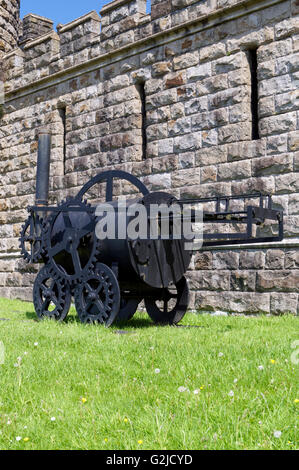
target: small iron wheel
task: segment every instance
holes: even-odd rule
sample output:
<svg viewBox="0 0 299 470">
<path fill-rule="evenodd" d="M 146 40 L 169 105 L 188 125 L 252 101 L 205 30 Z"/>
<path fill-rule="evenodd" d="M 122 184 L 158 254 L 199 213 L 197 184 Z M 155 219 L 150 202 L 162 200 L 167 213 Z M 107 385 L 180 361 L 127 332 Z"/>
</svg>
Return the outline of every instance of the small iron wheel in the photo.
<svg viewBox="0 0 299 470">
<path fill-rule="evenodd" d="M 62 280 L 54 279 L 46 265 L 41 270 L 37 276 L 34 284 L 33 293 L 33 300 L 36 313 L 39 319 L 50 318 L 61 322 L 65 320 L 69 311 L 71 302 L 71 291 L 69 285 Z"/>
<path fill-rule="evenodd" d="M 20 244 L 21 252 L 25 260 L 29 263 L 37 263 L 42 260 L 45 253 L 43 239 L 42 234 L 42 230 L 43 220 L 37 215 L 31 214 L 23 226 L 21 231 Z"/>
<path fill-rule="evenodd" d="M 142 299 L 138 298 L 130 298 L 122 297 L 121 299 L 120 306 L 120 310 L 117 316 L 116 321 L 117 322 L 123 322 L 131 320 L 135 314 L 138 308 L 138 306 Z"/>
<path fill-rule="evenodd" d="M 151 319 L 157 324 L 164 324 L 175 325 L 179 323 L 185 315 L 187 311 L 189 303 L 189 291 L 188 282 L 184 276 L 176 285 L 174 289 L 163 289 L 161 295 L 157 300 L 150 297 L 145 298 L 145 307 Z"/>
<path fill-rule="evenodd" d="M 104 324 L 107 328 L 112 325 L 116 318 L 120 308 L 120 288 L 116 277 L 114 273 L 109 267 L 104 264 L 98 263 L 96 271 L 86 276 L 84 281 L 83 281 L 76 287 L 74 295 L 76 308 L 79 318 L 82 323 L 97 323 Z"/>
</svg>

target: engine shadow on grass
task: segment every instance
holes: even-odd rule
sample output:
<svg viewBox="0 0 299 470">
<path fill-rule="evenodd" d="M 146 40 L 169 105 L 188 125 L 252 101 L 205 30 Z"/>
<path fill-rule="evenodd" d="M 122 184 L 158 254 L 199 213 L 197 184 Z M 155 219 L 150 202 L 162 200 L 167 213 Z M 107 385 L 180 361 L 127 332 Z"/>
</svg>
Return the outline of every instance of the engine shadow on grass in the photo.
<svg viewBox="0 0 299 470">
<path fill-rule="evenodd" d="M 171 325 L 163 323 L 159 324 L 160 323 L 154 323 L 150 318 L 145 316 L 144 318 L 140 318 L 136 317 L 129 321 L 121 322 L 117 323 L 113 325 L 112 329 L 127 328 L 139 329 L 140 328 L 152 328 L 156 327 L 161 328 L 171 327 L 176 329 L 180 329 L 205 328 L 205 326 L 199 325 L 184 325 L 180 324 L 176 325 Z"/>
<path fill-rule="evenodd" d="M 128 321 L 117 322 L 112 325 L 109 329 L 116 334 L 123 335 L 133 333 L 134 330 L 150 328 L 165 328 L 171 326 L 176 329 L 191 329 L 206 328 L 201 325 L 184 325 L 180 324 L 176 325 L 162 324 L 156 324 L 147 316 L 145 315 L 141 317 L 135 317 Z M 76 314 L 71 314 L 60 324 L 81 324 L 80 320 Z M 26 319 L 20 321 L 27 321 L 42 322 L 43 320 L 39 319 L 34 311 L 25 311 Z M 92 326 L 98 326 L 96 325 L 89 325 Z"/>
<path fill-rule="evenodd" d="M 29 311 L 25 312 L 25 317 L 26 315 L 27 321 L 29 320 L 33 321 L 38 322 L 39 320 L 35 312 L 33 311 Z M 24 312 L 19 312 L 22 313 Z M 22 320 L 25 321 L 26 321 L 26 320 Z"/>
</svg>

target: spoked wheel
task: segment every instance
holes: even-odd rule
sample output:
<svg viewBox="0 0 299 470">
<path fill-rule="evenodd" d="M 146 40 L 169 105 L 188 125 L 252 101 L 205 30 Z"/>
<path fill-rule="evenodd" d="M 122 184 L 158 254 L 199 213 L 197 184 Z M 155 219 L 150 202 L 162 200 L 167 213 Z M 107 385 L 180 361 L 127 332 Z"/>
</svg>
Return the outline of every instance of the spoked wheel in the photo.
<svg viewBox="0 0 299 470">
<path fill-rule="evenodd" d="M 44 248 L 42 236 L 42 226 L 43 222 L 38 215 L 31 214 L 26 222 L 22 228 L 20 240 L 20 246 L 23 257 L 28 263 L 37 263 L 42 260 L 44 253 Z"/>
<path fill-rule="evenodd" d="M 83 323 L 98 323 L 103 324 L 107 327 L 111 326 L 115 320 L 120 308 L 120 288 L 116 277 L 114 273 L 109 267 L 104 264 L 98 264 L 96 272 L 90 274 L 76 287 L 74 296 L 76 309 L 80 320 Z"/>
<path fill-rule="evenodd" d="M 122 322 L 131 320 L 135 314 L 138 308 L 139 303 L 142 302 L 140 298 L 134 299 L 136 298 L 130 298 L 122 297 L 121 299 L 120 306 L 120 310 L 117 316 L 116 321 L 117 322 Z"/>
<path fill-rule="evenodd" d="M 54 319 L 58 321 L 64 321 L 69 311 L 71 302 L 71 291 L 69 285 L 62 280 L 54 279 L 47 267 L 43 267 L 39 273 L 35 281 L 33 291 L 33 298 L 35 310 L 39 319 L 48 318 Z"/>
<path fill-rule="evenodd" d="M 118 179 L 126 181 L 134 186 L 144 196 L 150 193 L 144 184 L 134 176 L 126 172 L 119 170 L 110 170 L 99 174 L 89 181 L 80 191 L 77 196 L 77 199 L 82 200 L 84 196 L 86 197 L 87 193 L 95 186 L 100 183 L 105 183 L 106 187 L 105 196 L 106 202 L 111 202 L 114 196 L 113 192 L 114 188 L 114 181 Z"/>
<path fill-rule="evenodd" d="M 189 303 L 189 291 L 188 282 L 184 276 L 176 285 L 174 289 L 169 288 L 163 290 L 161 297 L 159 299 L 145 298 L 145 307 L 151 319 L 158 324 L 169 324 L 171 325 L 179 323 L 185 315 L 187 311 Z"/>
</svg>

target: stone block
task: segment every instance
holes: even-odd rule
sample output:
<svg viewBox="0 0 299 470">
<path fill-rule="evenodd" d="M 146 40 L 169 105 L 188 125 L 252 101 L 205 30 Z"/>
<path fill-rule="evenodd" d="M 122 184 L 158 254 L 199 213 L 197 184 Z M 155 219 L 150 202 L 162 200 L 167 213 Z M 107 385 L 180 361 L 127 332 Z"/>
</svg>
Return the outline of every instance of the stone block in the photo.
<svg viewBox="0 0 299 470">
<path fill-rule="evenodd" d="M 271 296 L 270 306 L 271 310 L 271 314 L 276 315 L 280 315 L 289 314 L 298 315 L 298 294 L 288 293 L 289 294 L 278 293 L 272 293 Z"/>
<path fill-rule="evenodd" d="M 248 250 L 244 251 L 242 250 L 240 254 L 240 267 L 241 269 L 245 269 L 254 270 L 263 269 L 265 264 L 265 255 L 262 251 L 258 251 Z"/>
<path fill-rule="evenodd" d="M 261 292 L 267 291 L 290 292 L 298 292 L 299 288 L 299 271 L 290 271 L 279 270 L 275 271 L 262 271 L 258 272 L 257 277 L 257 290 Z"/>
<path fill-rule="evenodd" d="M 239 261 L 239 254 L 235 252 L 219 251 L 217 251 L 213 253 L 213 269 L 218 270 L 233 270 L 238 269 Z"/>
<path fill-rule="evenodd" d="M 283 250 L 273 249 L 271 249 L 267 251 L 266 256 L 266 261 L 265 265 L 266 269 L 275 270 L 279 270 L 284 269 L 284 255 L 285 255 Z"/>
</svg>

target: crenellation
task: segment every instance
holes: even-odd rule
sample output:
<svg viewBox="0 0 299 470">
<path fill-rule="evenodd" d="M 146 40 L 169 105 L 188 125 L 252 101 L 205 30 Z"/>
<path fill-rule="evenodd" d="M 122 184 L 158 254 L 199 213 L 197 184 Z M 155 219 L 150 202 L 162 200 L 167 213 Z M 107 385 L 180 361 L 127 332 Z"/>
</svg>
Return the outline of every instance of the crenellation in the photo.
<svg viewBox="0 0 299 470">
<path fill-rule="evenodd" d="M 56 57 L 60 50 L 60 42 L 59 37 L 56 32 L 52 31 L 51 32 L 41 36 L 31 41 L 27 42 L 24 46 L 25 57 L 24 72 L 25 74 L 30 72 L 32 69 L 36 70 L 40 70 L 44 67 L 48 66 L 55 57 Z"/>
<path fill-rule="evenodd" d="M 134 42 L 135 40 L 136 30 L 146 15 L 146 0 L 116 0 L 110 3 L 109 3 L 103 7 L 100 13 L 101 15 L 101 38 L 103 51 L 107 52 L 111 50 L 125 46 Z"/>
<path fill-rule="evenodd" d="M 19 40 L 19 44 L 22 46 L 26 44 L 26 43 L 46 34 L 53 30 L 53 21 L 47 18 L 32 14 L 28 14 L 23 18 L 22 25 L 22 35 Z"/>
<path fill-rule="evenodd" d="M 87 14 L 67 24 L 58 26 L 57 29 L 61 44 L 60 55 L 61 58 L 73 56 L 78 52 L 91 47 L 96 42 L 100 42 L 99 38 L 101 31 L 101 21 L 99 15 L 94 11 L 92 11 Z"/>
</svg>

